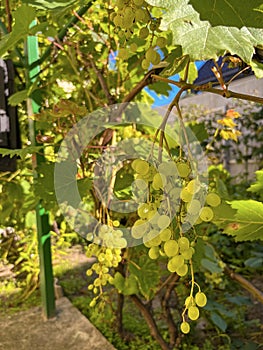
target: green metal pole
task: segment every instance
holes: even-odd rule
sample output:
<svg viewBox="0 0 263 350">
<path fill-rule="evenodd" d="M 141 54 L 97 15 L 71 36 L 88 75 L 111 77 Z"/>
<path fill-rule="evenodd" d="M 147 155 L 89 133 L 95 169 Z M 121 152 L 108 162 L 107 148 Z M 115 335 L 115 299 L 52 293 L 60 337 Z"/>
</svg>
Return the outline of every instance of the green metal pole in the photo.
<svg viewBox="0 0 263 350">
<path fill-rule="evenodd" d="M 54 290 L 53 275 L 51 249 L 51 243 L 49 219 L 49 215 L 39 203 L 36 209 L 37 222 L 38 242 L 40 269 L 40 286 L 44 318 L 48 319 L 54 317 L 56 313 Z M 38 44 L 37 36 L 28 36 L 27 41 L 27 53 L 29 66 L 39 59 Z M 32 145 L 36 144 L 35 137 L 35 123 L 31 120 L 29 125 L 30 131 L 30 137 Z M 28 110 L 34 113 L 38 113 L 40 107 L 34 100 L 30 100 L 28 104 Z M 40 70 L 38 65 L 29 70 L 29 78 L 32 83 Z M 44 156 L 37 155 L 33 165 L 35 168 L 39 163 L 44 161 Z"/>
</svg>

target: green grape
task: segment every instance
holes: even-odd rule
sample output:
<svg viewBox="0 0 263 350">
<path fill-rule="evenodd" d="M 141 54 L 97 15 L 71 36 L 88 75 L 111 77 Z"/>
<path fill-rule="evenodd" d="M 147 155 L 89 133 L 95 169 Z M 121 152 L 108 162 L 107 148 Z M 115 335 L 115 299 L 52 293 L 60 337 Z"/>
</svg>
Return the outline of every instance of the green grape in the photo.
<svg viewBox="0 0 263 350">
<path fill-rule="evenodd" d="M 140 159 L 136 159 L 134 162 L 133 160 L 132 167 L 138 174 L 142 175 L 146 175 L 149 171 L 149 165 L 147 161 Z"/>
<path fill-rule="evenodd" d="M 221 203 L 221 199 L 218 194 L 214 193 L 215 192 L 212 192 L 208 193 L 208 194 L 206 198 L 206 203 L 211 206 L 213 207 L 217 207 Z"/>
<path fill-rule="evenodd" d="M 156 174 L 155 174 L 153 178 L 152 187 L 156 190 L 162 189 L 166 184 L 167 183 L 166 178 L 165 176 L 159 173 L 158 173 Z"/>
<path fill-rule="evenodd" d="M 96 301 L 94 298 L 89 304 L 90 307 L 95 307 L 96 303 Z"/>
<path fill-rule="evenodd" d="M 132 185 L 136 187 L 139 190 L 146 191 L 148 187 L 148 183 L 145 180 L 141 179 L 135 179 L 135 180 Z"/>
<path fill-rule="evenodd" d="M 184 163 L 179 163 L 177 166 L 177 170 L 180 177 L 185 178 L 190 174 L 191 170 L 188 164 Z"/>
<path fill-rule="evenodd" d="M 123 16 L 119 14 L 118 14 L 114 17 L 113 22 L 116 26 L 121 27 L 123 26 Z"/>
<path fill-rule="evenodd" d="M 192 320 L 197 320 L 199 316 L 199 309 L 195 306 L 190 306 L 188 309 L 188 317 Z"/>
<path fill-rule="evenodd" d="M 188 296 L 185 300 L 185 304 L 186 308 L 188 308 L 193 305 L 194 306 L 195 305 L 194 300 L 195 299 L 191 296 Z"/>
<path fill-rule="evenodd" d="M 160 63 L 161 59 L 161 58 L 158 52 L 155 51 L 155 52 L 151 60 L 152 64 L 154 65 L 158 65 Z"/>
<path fill-rule="evenodd" d="M 165 254 L 169 257 L 175 256 L 178 252 L 179 249 L 178 244 L 175 240 L 169 240 L 164 243 L 164 247 L 163 247 Z"/>
<path fill-rule="evenodd" d="M 181 253 L 184 258 L 184 259 L 189 260 L 192 258 L 194 251 L 192 247 L 191 247 L 186 250 L 181 251 Z"/>
<path fill-rule="evenodd" d="M 130 50 L 133 52 L 137 52 L 138 47 L 136 43 L 131 43 L 130 46 Z"/>
<path fill-rule="evenodd" d="M 88 276 L 91 276 L 93 274 L 93 270 L 92 269 L 88 269 L 86 272 L 87 277 Z"/>
<path fill-rule="evenodd" d="M 125 7 L 127 2 L 124 0 L 117 0 L 116 2 L 116 6 L 119 7 L 117 8 L 121 10 L 122 9 Z"/>
<path fill-rule="evenodd" d="M 184 321 L 184 322 L 181 323 L 180 328 L 182 332 L 182 333 L 187 334 L 190 332 L 190 327 L 189 323 Z"/>
<path fill-rule="evenodd" d="M 148 69 L 150 65 L 150 61 L 146 60 L 148 59 L 143 59 L 141 63 L 142 68 L 145 70 L 147 70 Z"/>
<path fill-rule="evenodd" d="M 195 199 L 194 199 L 188 203 L 187 210 L 189 214 L 194 215 L 198 214 L 199 213 L 201 208 L 201 204 L 199 200 Z M 188 191 L 188 188 L 187 189 Z"/>
<path fill-rule="evenodd" d="M 198 180 L 194 179 L 192 180 L 187 184 L 187 188 L 190 193 L 192 194 L 197 193 L 200 189 L 200 182 Z"/>
<path fill-rule="evenodd" d="M 139 7 L 143 5 L 144 1 L 145 0 L 133 0 L 134 5 Z"/>
<path fill-rule="evenodd" d="M 148 217 L 148 213 L 150 209 L 149 205 L 146 203 L 142 203 L 144 204 L 140 204 L 137 210 L 138 214 L 142 219 L 146 219 Z"/>
<path fill-rule="evenodd" d="M 148 252 L 148 254 L 150 258 L 151 259 L 155 260 L 156 259 L 159 257 L 159 248 L 157 247 L 151 247 Z"/>
<path fill-rule="evenodd" d="M 124 59 L 123 60 L 128 58 L 129 56 L 128 51 L 124 48 L 120 48 L 118 52 L 118 56 L 120 59 Z"/>
<path fill-rule="evenodd" d="M 147 27 L 144 27 L 140 29 L 139 36 L 141 39 L 146 39 L 148 37 L 149 33 L 149 31 Z"/>
<path fill-rule="evenodd" d="M 172 259 L 168 261 L 167 266 L 167 270 L 172 273 L 176 272 L 177 266 L 173 263 Z"/>
<path fill-rule="evenodd" d="M 140 219 L 134 223 L 134 225 L 131 230 L 131 234 L 133 238 L 138 239 L 142 238 L 145 235 L 149 228 L 149 224 L 145 221 Z"/>
<path fill-rule="evenodd" d="M 182 277 L 186 275 L 188 272 L 188 266 L 187 264 L 183 264 L 183 265 L 177 268 L 176 271 L 177 274 Z"/>
<path fill-rule="evenodd" d="M 158 219 L 157 224 L 160 229 L 164 229 L 168 227 L 169 226 L 171 221 L 170 220 L 169 216 L 165 215 L 161 215 Z"/>
<path fill-rule="evenodd" d="M 202 220 L 206 222 L 208 222 L 212 220 L 214 216 L 213 210 L 209 207 L 205 206 L 206 207 L 203 207 L 200 211 L 199 215 L 201 219 Z"/>
<path fill-rule="evenodd" d="M 124 10 L 124 15 L 134 16 L 133 13 L 134 15 L 134 11 L 132 7 L 128 6 L 126 6 Z"/>
<path fill-rule="evenodd" d="M 182 255 L 176 255 L 174 256 L 169 260 L 170 264 L 171 267 L 177 272 L 178 269 L 184 265 L 184 259 Z"/>
<path fill-rule="evenodd" d="M 196 304 L 200 307 L 204 307 L 205 306 L 207 302 L 207 298 L 205 294 L 202 292 L 197 292 L 195 296 L 195 300 Z"/>
<path fill-rule="evenodd" d="M 162 230 L 159 235 L 162 241 L 165 242 L 169 240 L 170 240 L 172 234 L 170 229 L 166 228 L 167 229 Z"/>
<path fill-rule="evenodd" d="M 158 37 L 156 41 L 156 45 L 160 47 L 158 48 L 163 48 L 167 45 L 167 41 L 166 38 L 162 37 Z"/>
<path fill-rule="evenodd" d="M 145 57 L 148 61 L 152 61 L 153 56 L 154 58 L 155 52 L 155 51 L 153 47 L 150 47 L 147 51 L 146 50 Z"/>
<path fill-rule="evenodd" d="M 190 245 L 190 243 L 187 237 L 180 237 L 178 240 L 178 245 L 180 249 L 180 251 L 184 251 L 189 249 Z"/>
<path fill-rule="evenodd" d="M 133 23 L 134 17 L 132 17 L 129 15 L 124 15 L 123 20 L 122 26 L 121 27 L 127 30 L 127 29 L 131 29 L 129 28 L 133 27 Z M 128 38 L 130 37 L 127 31 L 125 37 Z"/>
<path fill-rule="evenodd" d="M 170 162 L 162 162 L 158 167 L 158 171 L 163 174 L 167 176 L 173 176 L 177 173 L 177 169 L 175 163 L 172 161 L 168 161 Z"/>
<path fill-rule="evenodd" d="M 192 194 L 188 191 L 187 187 L 185 187 L 181 190 L 180 197 L 185 203 L 186 201 L 186 203 L 191 201 L 192 199 Z"/>
<path fill-rule="evenodd" d="M 138 23 L 139 22 L 147 23 L 148 19 L 148 14 L 144 9 L 140 8 L 135 11 L 135 19 Z"/>
</svg>

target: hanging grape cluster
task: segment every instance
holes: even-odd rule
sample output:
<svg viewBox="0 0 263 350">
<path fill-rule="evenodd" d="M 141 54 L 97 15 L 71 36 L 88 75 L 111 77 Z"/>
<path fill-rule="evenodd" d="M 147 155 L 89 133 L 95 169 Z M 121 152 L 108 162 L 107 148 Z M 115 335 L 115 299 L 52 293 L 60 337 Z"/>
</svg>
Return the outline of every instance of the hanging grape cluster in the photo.
<svg viewBox="0 0 263 350">
<path fill-rule="evenodd" d="M 151 65 L 158 65 L 161 60 L 160 49 L 166 48 L 167 40 L 164 36 L 159 36 L 158 30 L 160 23 L 160 17 L 154 17 L 150 15 L 149 6 L 144 0 L 134 0 L 130 1 L 126 0 L 116 0 L 116 11 L 112 12 L 111 17 L 119 37 L 121 46 L 118 51 L 118 58 L 124 60 L 128 59 L 131 53 L 137 52 L 139 41 L 142 46 L 144 40 L 148 40 L 144 54 L 141 58 L 141 65 L 144 70 L 147 70 Z"/>
<path fill-rule="evenodd" d="M 205 295 L 195 281 L 192 263 L 192 257 L 195 252 L 196 235 L 192 227 L 195 223 L 208 222 L 212 220 L 214 216 L 213 207 L 220 205 L 221 201 L 220 197 L 214 192 L 210 192 L 206 197 L 206 189 L 198 177 L 193 178 L 193 170 L 187 160 L 183 159 L 163 161 L 156 166 L 142 159 L 135 159 L 132 164 L 135 174 L 135 180 L 134 184 L 138 194 L 141 192 L 144 196 L 138 195 L 139 204 L 137 211 L 139 217 L 132 228 L 131 235 L 136 239 L 141 239 L 144 245 L 149 248 L 148 254 L 151 259 L 158 259 L 159 256 L 167 257 L 167 268 L 171 273 L 175 273 L 181 277 L 186 276 L 190 271 L 191 275 L 192 290 L 190 295 L 185 302 L 185 308 L 182 314 L 183 321 L 181 325 L 181 329 L 183 333 L 187 333 L 191 330 L 189 324 L 186 320 L 186 317 L 191 320 L 196 320 L 199 316 L 199 307 L 205 306 L 207 300 Z M 196 284 L 200 290 L 193 297 L 193 288 Z M 186 223 L 187 230 L 183 230 Z"/>
</svg>

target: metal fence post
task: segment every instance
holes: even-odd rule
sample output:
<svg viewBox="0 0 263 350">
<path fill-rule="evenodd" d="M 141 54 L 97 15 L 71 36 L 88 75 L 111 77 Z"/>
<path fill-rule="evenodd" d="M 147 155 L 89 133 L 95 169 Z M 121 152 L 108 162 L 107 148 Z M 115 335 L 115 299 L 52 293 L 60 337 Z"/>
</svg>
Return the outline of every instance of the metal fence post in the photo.
<svg viewBox="0 0 263 350">
<path fill-rule="evenodd" d="M 48 213 L 39 203 L 36 208 L 38 243 L 39 254 L 40 272 L 40 284 L 42 303 L 44 317 L 48 319 L 54 317 L 56 312 L 54 290 L 53 275 L 51 249 L 51 243 L 49 219 Z M 27 41 L 27 53 L 29 66 L 39 59 L 38 44 L 38 40 L 36 36 L 28 36 Z M 35 122 L 31 120 L 29 125 L 30 131 L 30 138 L 32 145 L 36 144 L 35 137 L 36 133 L 35 126 Z M 28 111 L 35 113 L 39 112 L 40 107 L 34 100 L 28 100 Z M 29 70 L 29 78 L 31 82 L 33 82 L 37 73 L 41 70 L 38 65 Z M 44 156 L 40 157 L 37 155 L 33 165 L 34 167 L 40 164 L 39 163 L 44 161 Z"/>
</svg>

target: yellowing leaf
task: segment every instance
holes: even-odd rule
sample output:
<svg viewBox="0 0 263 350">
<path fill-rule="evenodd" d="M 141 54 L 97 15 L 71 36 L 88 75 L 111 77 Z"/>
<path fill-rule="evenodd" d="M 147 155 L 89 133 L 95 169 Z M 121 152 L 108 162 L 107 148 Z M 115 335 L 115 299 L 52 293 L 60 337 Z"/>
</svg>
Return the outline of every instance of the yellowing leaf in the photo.
<svg viewBox="0 0 263 350">
<path fill-rule="evenodd" d="M 224 229 L 224 233 L 234 236 L 236 241 L 251 241 L 259 239 L 263 241 L 263 203 L 253 200 L 238 200 L 230 202 L 232 208 L 236 210 L 236 213 L 232 220 L 226 220 L 228 221 Z"/>
<path fill-rule="evenodd" d="M 218 121 L 216 122 L 222 125 L 230 128 L 234 128 L 236 126 L 236 122 L 235 124 L 232 119 L 225 118 L 223 119 L 216 120 Z"/>
</svg>

